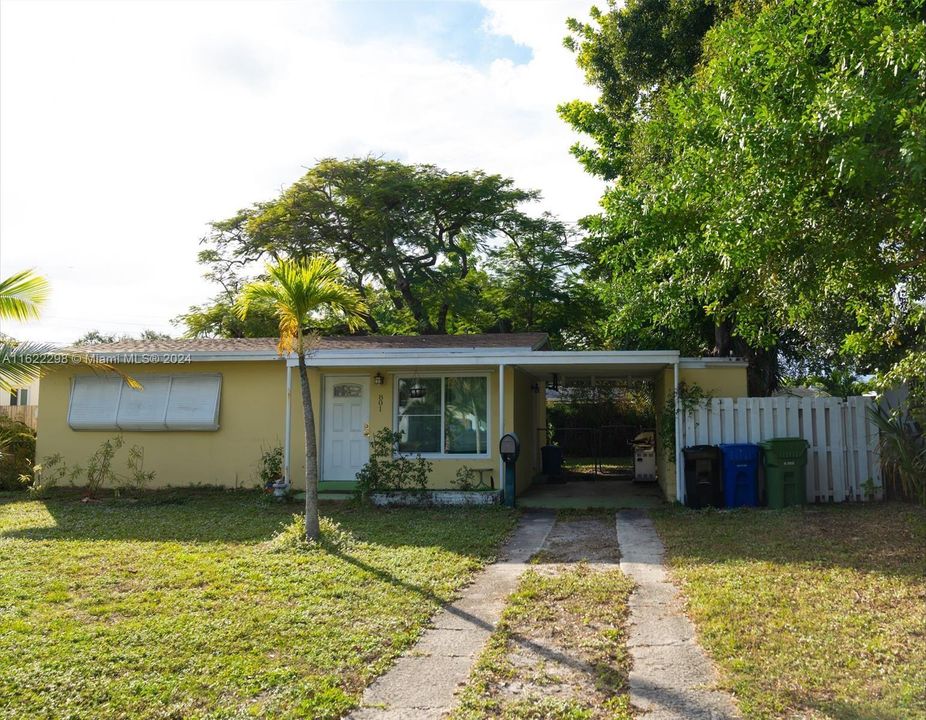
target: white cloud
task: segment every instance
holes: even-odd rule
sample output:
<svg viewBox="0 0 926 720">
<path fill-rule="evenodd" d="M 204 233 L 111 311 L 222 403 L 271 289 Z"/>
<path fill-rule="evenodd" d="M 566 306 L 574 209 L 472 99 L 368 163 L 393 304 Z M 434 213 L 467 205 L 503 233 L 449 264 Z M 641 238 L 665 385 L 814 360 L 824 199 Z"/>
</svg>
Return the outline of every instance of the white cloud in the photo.
<svg viewBox="0 0 926 720">
<path fill-rule="evenodd" d="M 198 241 L 210 220 L 226 217 L 240 207 L 271 196 L 319 157 L 376 153 L 458 169 L 477 167 L 513 176 L 520 185 L 542 190 L 544 206 L 569 221 L 595 210 L 600 188 L 567 152 L 575 137 L 554 113 L 558 102 L 589 94 L 571 55 L 561 45 L 566 15 L 587 12 L 586 2 L 486 2 L 491 28 L 533 48 L 533 60 L 522 66 L 498 59 L 485 71 L 445 59 L 421 41 L 349 42 L 330 30 L 337 7 L 318 3 L 203 3 L 19 2 L 5 0 L 0 14 L 0 275 L 35 266 L 52 280 L 54 296 L 41 323 L 2 329 L 23 338 L 69 341 L 88 329 L 135 332 L 146 326 L 176 332 L 168 320 L 213 293 L 195 262 Z"/>
</svg>

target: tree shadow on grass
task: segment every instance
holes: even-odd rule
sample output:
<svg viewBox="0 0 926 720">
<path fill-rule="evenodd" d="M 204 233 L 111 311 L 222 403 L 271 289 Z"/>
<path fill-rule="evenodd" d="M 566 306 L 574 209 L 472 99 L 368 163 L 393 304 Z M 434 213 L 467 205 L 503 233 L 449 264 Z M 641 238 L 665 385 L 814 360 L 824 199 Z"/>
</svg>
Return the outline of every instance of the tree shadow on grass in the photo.
<svg viewBox="0 0 926 720">
<path fill-rule="evenodd" d="M 7 516 L 6 528 L 0 528 L 0 537 L 25 540 L 112 541 L 207 543 L 257 543 L 269 540 L 305 508 L 300 503 L 278 504 L 255 491 L 202 491 L 185 489 L 147 492 L 136 499 L 116 499 L 106 490 L 99 502 L 83 503 L 78 492 L 63 491 L 44 499 L 37 499 L 24 493 L 0 497 L 0 512 Z M 322 505 L 320 513 L 339 523 L 359 540 L 386 547 L 434 547 L 484 558 L 491 557 L 500 538 L 510 526 L 513 515 L 503 508 L 377 508 L 349 503 Z M 27 508 L 28 503 L 38 503 L 40 508 Z M 23 517 L 16 518 L 21 503 Z"/>
</svg>

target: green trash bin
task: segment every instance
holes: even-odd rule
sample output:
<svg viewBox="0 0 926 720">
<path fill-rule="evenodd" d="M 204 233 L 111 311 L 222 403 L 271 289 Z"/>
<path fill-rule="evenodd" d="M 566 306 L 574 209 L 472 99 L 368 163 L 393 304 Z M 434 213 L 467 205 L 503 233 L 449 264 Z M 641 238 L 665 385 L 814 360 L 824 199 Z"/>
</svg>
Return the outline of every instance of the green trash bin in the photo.
<svg viewBox="0 0 926 720">
<path fill-rule="evenodd" d="M 803 504 L 806 500 L 806 466 L 809 443 L 801 438 L 776 438 L 759 443 L 763 450 L 763 463 L 765 471 L 767 504 L 769 508 L 780 509 L 788 506 Z"/>
</svg>

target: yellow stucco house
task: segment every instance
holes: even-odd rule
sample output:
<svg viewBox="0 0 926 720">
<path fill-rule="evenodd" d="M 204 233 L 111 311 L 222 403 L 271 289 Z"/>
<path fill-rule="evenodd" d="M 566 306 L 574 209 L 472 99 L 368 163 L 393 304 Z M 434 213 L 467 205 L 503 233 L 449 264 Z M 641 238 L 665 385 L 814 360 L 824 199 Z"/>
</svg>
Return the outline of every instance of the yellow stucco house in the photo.
<svg viewBox="0 0 926 720">
<path fill-rule="evenodd" d="M 364 431 L 392 428 L 403 433 L 403 450 L 432 460 L 431 488 L 448 488 L 461 465 L 502 478 L 498 441 L 503 433 L 516 431 L 522 443 L 517 468 L 517 492 L 522 493 L 540 471 L 540 448 L 546 423 L 545 386 L 555 374 L 639 377 L 654 380 L 657 408 L 681 382 L 695 383 L 716 396 L 747 396 L 746 363 L 730 358 L 680 358 L 678 351 L 550 351 L 544 333 L 445 336 L 366 336 L 322 338 L 309 359 L 311 391 L 316 418 L 321 492 L 352 490 L 356 473 L 368 459 L 368 443 Z M 296 358 L 279 356 L 274 338 L 129 341 L 93 347 L 94 354 L 143 383 L 143 391 L 132 390 L 115 374 L 96 372 L 82 365 L 52 371 L 42 382 L 37 458 L 60 453 L 67 463 L 83 463 L 103 440 L 121 431 L 127 443 L 143 446 L 145 469 L 156 471 L 156 486 L 214 485 L 232 488 L 254 486 L 260 452 L 277 445 L 284 449 L 284 470 L 297 489 L 304 474 L 303 414 Z M 657 441 L 658 474 L 665 496 L 671 500 L 682 495 L 676 457 L 667 457 Z"/>
</svg>

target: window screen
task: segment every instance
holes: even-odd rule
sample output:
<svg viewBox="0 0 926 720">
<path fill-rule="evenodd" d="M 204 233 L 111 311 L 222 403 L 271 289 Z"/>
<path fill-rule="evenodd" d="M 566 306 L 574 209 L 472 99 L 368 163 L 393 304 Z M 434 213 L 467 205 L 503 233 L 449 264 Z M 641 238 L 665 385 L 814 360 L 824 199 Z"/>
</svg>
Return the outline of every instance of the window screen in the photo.
<svg viewBox="0 0 926 720">
<path fill-rule="evenodd" d="M 109 377 L 83 376 L 75 378 L 72 387 L 67 423 L 75 430 L 116 430 L 139 431 L 195 430 L 204 431 L 217 430 L 222 377 L 217 374 L 186 374 L 173 376 L 138 376 L 138 380 L 143 386 L 143 390 L 132 390 L 121 378 Z"/>
</svg>

